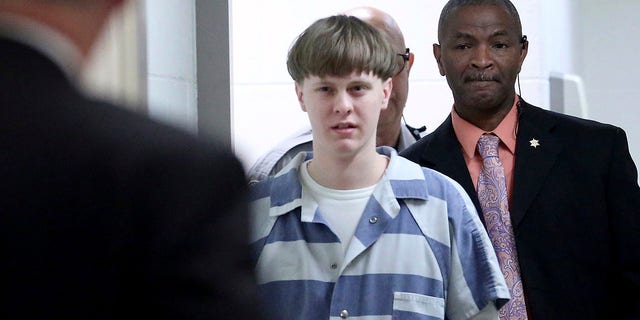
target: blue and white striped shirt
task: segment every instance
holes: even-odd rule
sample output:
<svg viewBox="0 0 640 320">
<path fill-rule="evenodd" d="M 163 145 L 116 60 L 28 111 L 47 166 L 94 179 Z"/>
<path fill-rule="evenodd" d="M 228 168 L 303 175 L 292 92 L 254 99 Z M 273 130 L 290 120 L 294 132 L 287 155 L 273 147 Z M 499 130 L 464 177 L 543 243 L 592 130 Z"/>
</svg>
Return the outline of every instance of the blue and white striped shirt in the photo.
<svg viewBox="0 0 640 320">
<path fill-rule="evenodd" d="M 339 239 L 324 220 L 316 205 L 304 203 L 311 208 L 302 208 L 302 189 L 298 175 L 299 166 L 312 154 L 302 152 L 276 175 L 251 187 L 252 213 L 252 246 L 254 250 L 257 276 L 264 305 L 274 319 L 392 319 L 468 319 L 490 303 L 500 307 L 509 299 L 509 294 L 490 241 L 467 194 L 455 181 L 433 170 L 421 167 L 401 157 L 391 147 L 379 147 L 377 152 L 390 157 L 389 165 L 368 202 L 345 255 Z"/>
</svg>

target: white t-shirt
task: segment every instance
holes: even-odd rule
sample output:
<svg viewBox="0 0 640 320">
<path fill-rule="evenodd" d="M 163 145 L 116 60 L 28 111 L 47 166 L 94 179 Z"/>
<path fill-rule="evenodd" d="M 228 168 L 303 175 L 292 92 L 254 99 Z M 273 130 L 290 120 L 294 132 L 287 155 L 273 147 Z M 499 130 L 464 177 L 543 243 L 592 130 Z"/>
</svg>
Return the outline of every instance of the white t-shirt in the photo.
<svg viewBox="0 0 640 320">
<path fill-rule="evenodd" d="M 342 247 L 345 252 L 354 234 L 359 221 L 363 213 L 368 200 L 373 192 L 376 184 L 365 188 L 350 190 L 338 190 L 325 187 L 317 183 L 309 174 L 307 166 L 310 160 L 303 163 L 300 168 L 301 183 L 303 189 L 303 193 L 312 198 L 317 204 L 322 216 L 327 222 L 332 230 L 338 237 L 342 243 Z"/>
</svg>

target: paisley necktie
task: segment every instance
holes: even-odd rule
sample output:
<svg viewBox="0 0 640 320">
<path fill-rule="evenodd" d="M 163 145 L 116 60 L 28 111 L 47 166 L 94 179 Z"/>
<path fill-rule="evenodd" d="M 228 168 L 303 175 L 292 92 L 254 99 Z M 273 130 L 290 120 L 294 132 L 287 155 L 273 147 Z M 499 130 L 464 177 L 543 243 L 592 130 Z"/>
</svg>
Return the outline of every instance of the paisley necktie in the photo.
<svg viewBox="0 0 640 320">
<path fill-rule="evenodd" d="M 500 319 L 520 320 L 527 319 L 527 315 L 520 273 L 513 229 L 508 206 L 508 199 L 504 169 L 498 155 L 499 138 L 492 134 L 483 134 L 478 141 L 478 150 L 483 160 L 483 167 L 479 175 L 477 189 L 478 197 L 483 213 L 487 230 L 511 294 L 511 300 L 500 309 Z"/>
</svg>

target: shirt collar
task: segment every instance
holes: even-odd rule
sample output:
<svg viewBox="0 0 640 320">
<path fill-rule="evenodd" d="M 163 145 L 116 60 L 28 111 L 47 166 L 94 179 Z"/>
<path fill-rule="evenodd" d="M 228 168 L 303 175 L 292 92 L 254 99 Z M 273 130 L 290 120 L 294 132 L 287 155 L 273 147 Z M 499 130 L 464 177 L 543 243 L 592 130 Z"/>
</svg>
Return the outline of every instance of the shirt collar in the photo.
<svg viewBox="0 0 640 320">
<path fill-rule="evenodd" d="M 81 73 L 81 64 L 82 56 L 80 51 L 68 37 L 52 28 L 36 21 L 25 17 L 13 14 L 3 13 L 0 16 L 0 35 L 9 39 L 20 42 L 37 50 L 53 61 L 73 81 L 78 81 Z"/>
<path fill-rule="evenodd" d="M 401 127 L 400 135 L 396 150 L 399 152 L 402 151 L 415 142 L 416 142 L 416 139 L 404 123 L 403 124 L 402 122 Z"/>
<path fill-rule="evenodd" d="M 460 117 L 455 110 L 452 108 L 451 114 L 454 131 L 458 139 L 462 146 L 463 151 L 466 155 L 468 159 L 473 158 L 476 151 L 477 142 L 482 134 L 486 133 L 486 132 Z M 518 95 L 515 95 L 514 103 L 508 113 L 495 129 L 491 132 L 498 136 L 502 142 L 513 155 L 515 153 L 517 120 L 517 106 L 519 99 Z"/>
<path fill-rule="evenodd" d="M 398 155 L 395 149 L 385 146 L 377 147 L 377 152 L 390 158 L 389 164 L 381 181 L 374 191 L 373 195 L 387 212 L 397 212 L 399 208 L 396 199 L 419 199 L 428 200 L 427 182 L 420 166 Z M 271 189 L 271 203 L 270 216 L 279 216 L 303 205 L 302 188 L 298 175 L 300 167 L 307 160 L 312 158 L 312 152 L 300 152 L 278 173 L 274 176 L 255 185 L 255 187 Z M 304 220 L 313 220 L 310 216 Z"/>
</svg>

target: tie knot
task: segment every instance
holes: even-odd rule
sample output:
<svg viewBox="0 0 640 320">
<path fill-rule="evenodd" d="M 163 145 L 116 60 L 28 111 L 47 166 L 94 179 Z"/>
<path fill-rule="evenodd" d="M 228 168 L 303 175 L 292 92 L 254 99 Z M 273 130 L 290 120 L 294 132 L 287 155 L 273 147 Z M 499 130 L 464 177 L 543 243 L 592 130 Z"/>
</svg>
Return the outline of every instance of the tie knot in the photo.
<svg viewBox="0 0 640 320">
<path fill-rule="evenodd" d="M 498 154 L 499 137 L 493 134 L 483 134 L 478 141 L 478 149 L 479 153 L 483 159 L 493 156 L 497 158 Z"/>
</svg>

